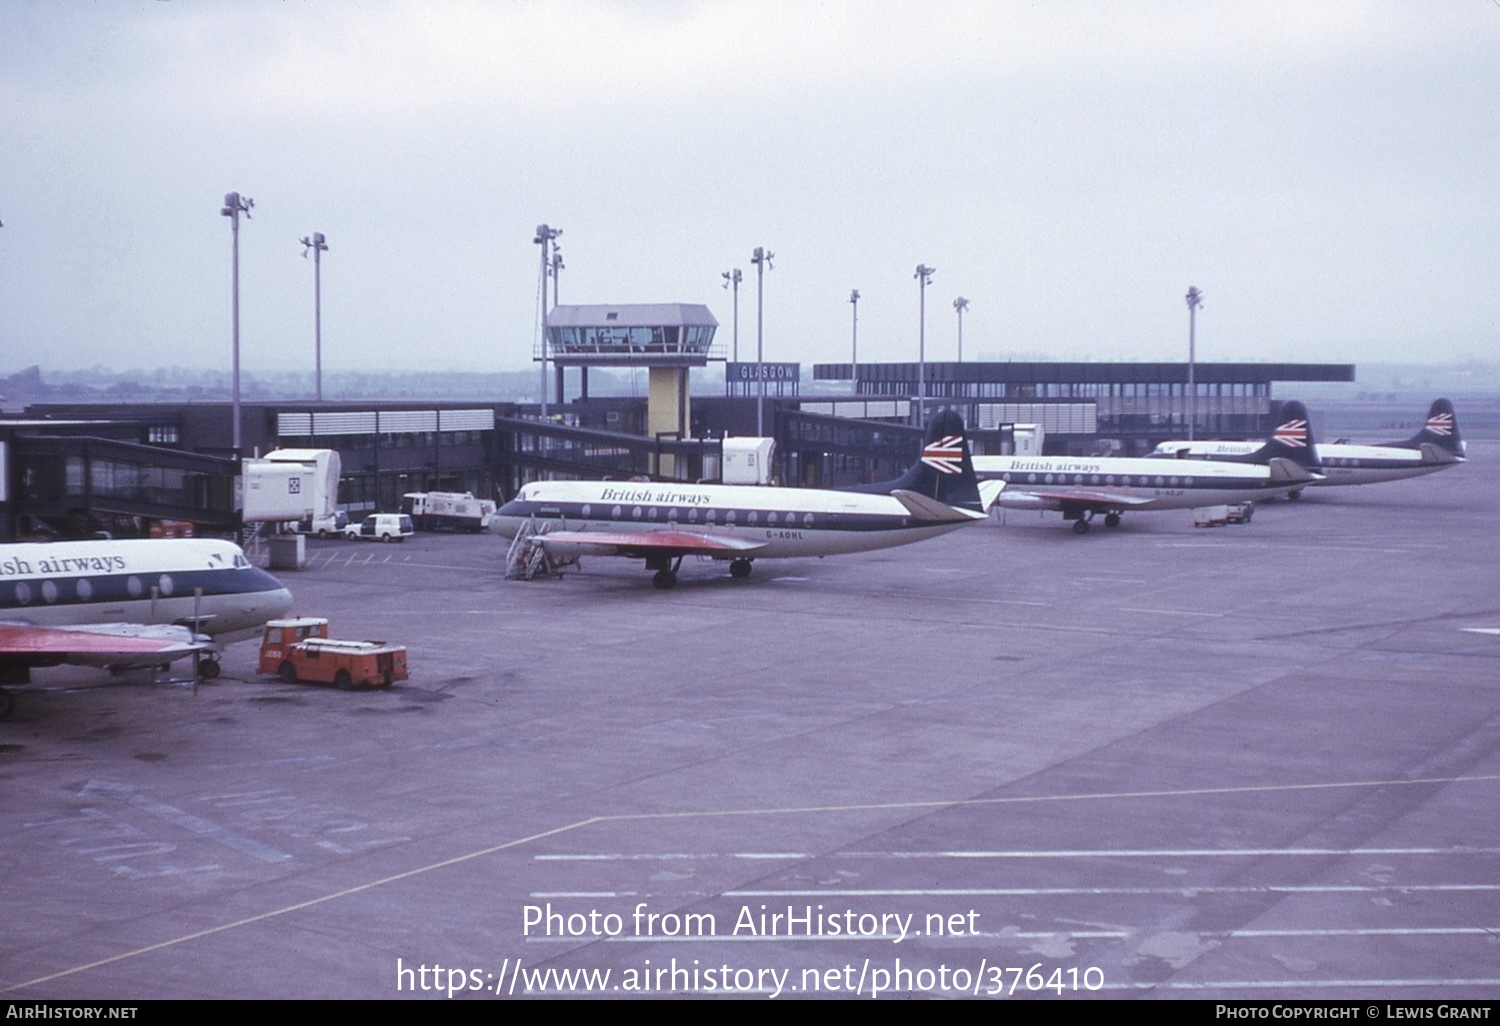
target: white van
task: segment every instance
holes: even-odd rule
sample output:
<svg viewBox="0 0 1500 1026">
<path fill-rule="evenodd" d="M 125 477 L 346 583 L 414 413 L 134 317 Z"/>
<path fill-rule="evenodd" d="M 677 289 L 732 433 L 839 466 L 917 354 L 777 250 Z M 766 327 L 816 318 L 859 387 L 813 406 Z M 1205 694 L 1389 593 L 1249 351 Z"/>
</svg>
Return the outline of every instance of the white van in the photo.
<svg viewBox="0 0 1500 1026">
<path fill-rule="evenodd" d="M 378 540 L 383 542 L 403 541 L 415 533 L 411 518 L 404 514 L 377 513 L 369 515 L 361 523 L 349 525 L 345 532 L 347 537 L 365 540 Z"/>
</svg>

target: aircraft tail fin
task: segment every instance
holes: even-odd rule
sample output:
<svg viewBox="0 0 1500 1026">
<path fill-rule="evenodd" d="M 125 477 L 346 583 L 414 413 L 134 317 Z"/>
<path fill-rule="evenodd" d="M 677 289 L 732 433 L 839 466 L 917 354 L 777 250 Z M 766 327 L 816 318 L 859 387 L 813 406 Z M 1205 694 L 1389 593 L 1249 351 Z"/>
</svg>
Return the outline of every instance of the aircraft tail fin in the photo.
<svg viewBox="0 0 1500 1026">
<path fill-rule="evenodd" d="M 1449 463 L 1465 458 L 1466 447 L 1459 430 L 1453 405 L 1449 399 L 1439 398 L 1432 403 L 1422 429 L 1408 439 L 1383 443 L 1386 447 L 1422 450 L 1424 462 Z"/>
<path fill-rule="evenodd" d="M 973 466 L 963 418 L 953 410 L 941 410 L 932 416 L 920 456 L 900 479 L 893 481 L 850 487 L 846 491 L 882 494 L 909 493 L 902 503 L 912 509 L 911 495 L 934 500 L 938 503 L 976 513 L 984 513 L 977 479 Z"/>
<path fill-rule="evenodd" d="M 1320 467 L 1314 438 L 1306 408 L 1300 401 L 1293 400 L 1283 404 L 1278 422 L 1265 444 L 1253 453 L 1237 458 L 1241 462 L 1269 464 L 1278 459 L 1289 461 L 1308 471 L 1317 472 Z"/>
</svg>

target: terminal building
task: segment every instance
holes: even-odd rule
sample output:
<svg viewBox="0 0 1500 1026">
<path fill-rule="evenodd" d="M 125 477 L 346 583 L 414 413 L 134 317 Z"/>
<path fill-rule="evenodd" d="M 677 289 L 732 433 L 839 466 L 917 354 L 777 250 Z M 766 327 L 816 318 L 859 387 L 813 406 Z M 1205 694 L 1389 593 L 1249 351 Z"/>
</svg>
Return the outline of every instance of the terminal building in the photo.
<svg viewBox="0 0 1500 1026">
<path fill-rule="evenodd" d="M 395 510 L 406 492 L 441 490 L 505 499 L 527 481 L 541 477 L 711 479 L 718 477 L 720 438 L 756 434 L 756 423 L 777 440 L 776 481 L 829 488 L 898 476 L 920 446 L 918 381 L 926 381 L 926 408 L 955 407 L 966 419 L 977 452 L 1014 452 L 1016 425 L 1037 425 L 1047 453 L 1144 453 L 1165 438 L 1183 436 L 1192 417 L 1197 437 L 1259 437 L 1269 432 L 1279 411 L 1275 382 L 1353 382 L 1354 365 L 1262 363 L 989 363 L 814 364 L 817 395 L 803 389 L 799 365 L 731 364 L 723 394 L 691 394 L 689 371 L 723 357 L 715 345 L 716 323 L 706 307 L 683 304 L 557 307 L 548 315 L 548 359 L 557 365 L 557 391 L 544 412 L 539 403 L 380 401 L 361 402 L 261 401 L 241 405 L 241 440 L 245 456 L 282 448 L 330 448 L 341 455 L 338 505 L 352 515 Z M 0 540 L 50 534 L 85 536 L 95 531 L 125 532 L 156 520 L 188 520 L 215 534 L 235 530 L 240 488 L 231 405 L 226 401 L 184 404 L 36 404 L 16 419 L 0 419 Z M 588 366 L 643 366 L 652 370 L 647 398 L 588 396 Z M 582 394 L 562 396 L 562 367 L 581 367 Z"/>
</svg>

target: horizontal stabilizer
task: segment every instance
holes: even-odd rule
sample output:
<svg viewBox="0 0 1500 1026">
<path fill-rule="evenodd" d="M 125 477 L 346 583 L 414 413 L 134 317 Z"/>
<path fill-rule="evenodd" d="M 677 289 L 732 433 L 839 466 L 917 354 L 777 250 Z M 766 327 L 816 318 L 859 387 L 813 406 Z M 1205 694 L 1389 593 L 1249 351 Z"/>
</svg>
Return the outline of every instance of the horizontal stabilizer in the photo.
<svg viewBox="0 0 1500 1026">
<path fill-rule="evenodd" d="M 1422 465 L 1445 465 L 1460 462 L 1460 457 L 1455 454 L 1448 449 L 1431 442 L 1423 442 L 1420 447 L 1422 455 L 1421 461 Z"/>
<path fill-rule="evenodd" d="M 1322 479 L 1323 475 L 1313 473 L 1305 467 L 1293 460 L 1283 457 L 1274 457 L 1269 460 L 1269 477 L 1272 482 L 1297 483 L 1311 482 Z"/>
<path fill-rule="evenodd" d="M 995 479 L 979 481 L 979 487 L 981 502 L 981 508 L 987 511 L 992 508 L 999 499 L 1006 486 L 1006 481 Z"/>
<path fill-rule="evenodd" d="M 948 505 L 944 503 L 916 492 L 903 489 L 896 489 L 890 494 L 899 501 L 915 519 L 929 523 L 950 523 L 967 522 L 983 518 L 984 514 Z"/>
</svg>

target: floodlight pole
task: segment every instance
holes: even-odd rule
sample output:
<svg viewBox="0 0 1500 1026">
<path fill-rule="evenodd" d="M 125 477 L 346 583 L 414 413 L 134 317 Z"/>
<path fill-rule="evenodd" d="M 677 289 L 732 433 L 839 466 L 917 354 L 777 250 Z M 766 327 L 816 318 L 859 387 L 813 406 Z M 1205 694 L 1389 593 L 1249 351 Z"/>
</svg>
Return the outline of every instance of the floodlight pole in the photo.
<svg viewBox="0 0 1500 1026">
<path fill-rule="evenodd" d="M 963 297 L 959 297 L 954 300 L 953 305 L 957 313 L 958 325 L 958 348 L 957 352 L 958 362 L 961 363 L 963 359 L 962 350 L 962 337 L 963 317 L 964 313 L 968 307 L 969 301 Z"/>
<path fill-rule="evenodd" d="M 554 238 L 551 244 L 551 253 L 549 261 L 549 271 L 552 283 L 552 300 L 554 309 L 560 302 L 560 271 L 565 268 L 558 244 Z M 556 402 L 561 405 L 564 399 L 564 366 L 555 364 L 556 392 Z M 587 392 L 587 366 L 581 368 L 583 394 L 586 399 Z"/>
<path fill-rule="evenodd" d="M 1189 412 L 1188 437 L 1189 441 L 1195 440 L 1197 403 L 1195 362 L 1195 329 L 1196 311 L 1202 304 L 1202 292 L 1196 287 L 1190 287 L 1185 298 L 1190 315 L 1189 363 L 1188 368 Z"/>
<path fill-rule="evenodd" d="M 321 354 L 321 295 L 320 272 L 321 253 L 329 248 L 323 233 L 315 232 L 309 237 L 304 237 L 299 240 L 305 247 L 302 255 L 305 259 L 309 251 L 314 253 L 315 279 L 315 399 L 321 402 L 323 398 Z"/>
<path fill-rule="evenodd" d="M 919 282 L 919 369 L 917 426 L 925 426 L 925 406 L 926 392 L 925 369 L 925 289 L 936 269 L 919 263 L 916 268 L 914 276 Z"/>
<path fill-rule="evenodd" d="M 232 237 L 232 456 L 238 461 L 242 452 L 240 381 L 239 255 L 238 237 L 239 229 L 239 217 L 242 212 L 248 220 L 254 200 L 235 192 L 226 194 L 220 214 L 231 219 Z"/>
<path fill-rule="evenodd" d="M 852 337 L 851 360 L 851 381 L 855 392 L 857 393 L 858 380 L 857 361 L 857 305 L 861 295 L 857 290 L 851 290 L 849 300 L 852 310 Z"/>
<path fill-rule="evenodd" d="M 724 283 L 723 287 L 729 290 L 732 286 L 733 302 L 733 339 L 732 362 L 738 363 L 738 290 L 742 277 L 742 270 L 735 268 L 729 271 L 722 272 Z"/>
<path fill-rule="evenodd" d="M 540 382 L 540 416 L 544 421 L 548 416 L 547 396 L 548 386 L 548 281 L 550 274 L 551 255 L 548 247 L 562 233 L 562 229 L 554 229 L 543 223 L 537 227 L 533 243 L 540 245 L 541 309 L 541 359 Z"/>
<path fill-rule="evenodd" d="M 765 270 L 774 268 L 770 262 L 774 255 L 771 251 L 756 246 L 750 261 L 757 267 L 757 376 L 758 382 L 757 405 L 757 437 L 764 437 L 764 402 L 766 390 L 765 383 L 763 349 L 763 283 Z"/>
</svg>

